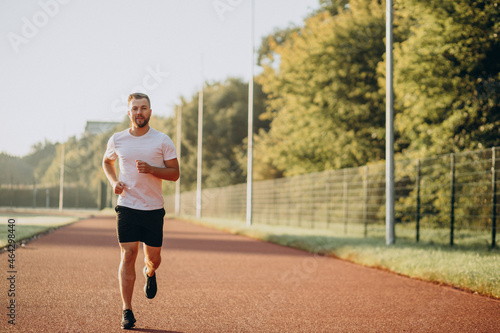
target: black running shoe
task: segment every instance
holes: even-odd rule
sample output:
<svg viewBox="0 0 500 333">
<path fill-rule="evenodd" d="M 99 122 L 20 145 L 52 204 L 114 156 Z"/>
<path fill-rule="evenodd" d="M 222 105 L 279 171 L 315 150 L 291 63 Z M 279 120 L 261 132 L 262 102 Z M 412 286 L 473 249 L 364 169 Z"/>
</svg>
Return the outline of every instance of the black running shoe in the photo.
<svg viewBox="0 0 500 333">
<path fill-rule="evenodd" d="M 121 327 L 123 329 L 129 329 L 134 327 L 135 325 L 136 320 L 132 311 L 133 310 L 127 309 L 125 310 L 123 310 L 123 314 L 122 318 Z"/>
<path fill-rule="evenodd" d="M 143 271 L 146 281 L 144 288 L 145 296 L 149 299 L 153 299 L 156 295 L 157 291 L 156 274 L 156 273 L 151 277 L 150 278 L 147 274 L 147 266 L 145 266 Z"/>
</svg>

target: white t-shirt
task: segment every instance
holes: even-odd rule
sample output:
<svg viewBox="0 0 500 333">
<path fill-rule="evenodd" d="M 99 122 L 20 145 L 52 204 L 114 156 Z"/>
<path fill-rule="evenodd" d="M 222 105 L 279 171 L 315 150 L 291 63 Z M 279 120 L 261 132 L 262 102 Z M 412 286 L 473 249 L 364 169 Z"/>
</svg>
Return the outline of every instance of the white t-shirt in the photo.
<svg viewBox="0 0 500 333">
<path fill-rule="evenodd" d="M 118 159 L 120 171 L 119 174 L 119 180 L 125 184 L 125 189 L 119 197 L 117 203 L 118 205 L 141 210 L 150 210 L 161 209 L 164 205 L 164 201 L 162 193 L 162 179 L 156 177 L 150 174 L 142 174 L 138 172 L 136 165 L 136 160 L 141 160 L 155 167 L 165 167 L 164 162 L 173 159 L 177 158 L 176 150 L 172 141 L 167 135 L 156 130 L 150 127 L 147 133 L 141 136 L 137 137 L 130 134 L 129 129 L 116 133 L 109 139 L 105 155 L 109 160 L 114 160 Z"/>
</svg>

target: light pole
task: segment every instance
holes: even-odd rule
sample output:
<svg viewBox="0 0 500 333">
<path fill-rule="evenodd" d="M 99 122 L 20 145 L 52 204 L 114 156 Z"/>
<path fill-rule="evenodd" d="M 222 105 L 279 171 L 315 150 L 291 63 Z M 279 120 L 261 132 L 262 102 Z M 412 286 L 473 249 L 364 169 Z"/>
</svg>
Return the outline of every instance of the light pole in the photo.
<svg viewBox="0 0 500 333">
<path fill-rule="evenodd" d="M 252 226 L 252 207 L 253 203 L 252 199 L 253 193 L 253 100 L 254 72 L 254 0 L 251 0 L 251 4 L 250 45 L 251 45 L 250 50 L 251 55 L 250 58 L 250 74 L 249 85 L 248 108 L 248 145 L 247 168 L 247 196 L 246 219 L 247 226 Z"/>
<path fill-rule="evenodd" d="M 64 171 L 65 149 L 65 145 L 63 142 L 62 144 L 61 160 L 60 175 L 60 180 L 59 199 L 59 211 L 62 211 L 63 209 L 63 205 L 64 185 Z"/>
<path fill-rule="evenodd" d="M 180 164 L 181 158 L 181 137 L 182 115 L 182 102 L 181 100 L 181 104 L 178 109 L 177 118 L 176 142 L 177 146 L 177 156 L 179 163 L 179 170 L 180 172 L 181 162 Z M 180 215 L 180 200 L 181 178 L 179 175 L 179 179 L 176 181 L 175 188 L 175 215 L 178 216 Z"/>
<path fill-rule="evenodd" d="M 386 0 L 386 244 L 390 245 L 395 243 L 394 197 L 394 128 L 393 123 L 394 119 L 393 98 L 393 54 L 392 49 L 393 43 L 392 20 L 392 12 L 393 8 L 392 4 L 392 0 Z"/>
<path fill-rule="evenodd" d="M 197 183 L 196 206 L 196 217 L 201 219 L 202 209 L 202 155 L 202 147 L 203 125 L 203 91 L 204 87 L 203 78 L 203 55 L 201 55 L 201 85 L 199 93 L 198 116 L 198 143 L 197 166 Z"/>
</svg>

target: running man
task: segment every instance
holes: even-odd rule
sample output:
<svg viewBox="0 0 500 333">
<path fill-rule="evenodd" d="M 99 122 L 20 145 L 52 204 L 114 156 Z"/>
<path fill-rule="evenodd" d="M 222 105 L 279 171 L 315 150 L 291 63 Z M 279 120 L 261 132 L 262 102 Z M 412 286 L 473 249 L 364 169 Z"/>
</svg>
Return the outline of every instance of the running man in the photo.
<svg viewBox="0 0 500 333">
<path fill-rule="evenodd" d="M 129 96 L 128 103 L 128 115 L 131 121 L 131 128 L 115 134 L 109 139 L 103 161 L 103 169 L 115 193 L 119 195 L 117 205 L 115 209 L 117 214 L 117 229 L 118 239 L 121 251 L 121 260 L 119 268 L 119 282 L 123 306 L 121 328 L 126 329 L 134 328 L 136 320 L 132 311 L 132 295 L 136 277 L 135 264 L 140 242 L 144 242 L 145 265 L 143 272 L 146 281 L 144 291 L 147 298 L 151 299 L 155 297 L 157 290 L 156 273 L 161 261 L 161 248 L 163 240 L 163 225 L 165 212 L 162 191 L 162 180 L 176 181 L 179 177 L 179 166 L 175 147 L 171 139 L 165 134 L 150 127 L 149 122 L 152 111 L 149 97 L 141 93 L 134 93 Z M 118 158 L 120 171 L 119 178 L 114 164 Z"/>
</svg>

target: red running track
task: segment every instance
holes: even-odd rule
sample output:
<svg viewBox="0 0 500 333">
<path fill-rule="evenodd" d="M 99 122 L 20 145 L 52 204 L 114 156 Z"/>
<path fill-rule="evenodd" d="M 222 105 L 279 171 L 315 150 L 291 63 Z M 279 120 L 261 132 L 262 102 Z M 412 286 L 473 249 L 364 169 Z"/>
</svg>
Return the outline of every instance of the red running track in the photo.
<svg viewBox="0 0 500 333">
<path fill-rule="evenodd" d="M 315 256 L 301 251 L 225 233 L 174 220 L 166 220 L 163 262 L 157 273 L 159 292 L 154 300 L 145 299 L 142 291 L 144 280 L 141 274 L 143 255 L 139 255 L 137 265 L 137 277 L 133 303 L 137 321 L 135 331 L 142 332 L 435 332 L 500 332 L 500 301 L 413 279 L 331 258 Z M 120 332 L 121 308 L 117 271 L 120 257 L 113 218 L 92 218 L 60 229 L 27 244 L 26 248 L 16 248 L 16 278 L 15 282 L 16 326 L 8 324 L 8 253 L 4 252 L 0 256 L 3 277 L 0 286 L 2 309 L 0 332 Z"/>
</svg>

